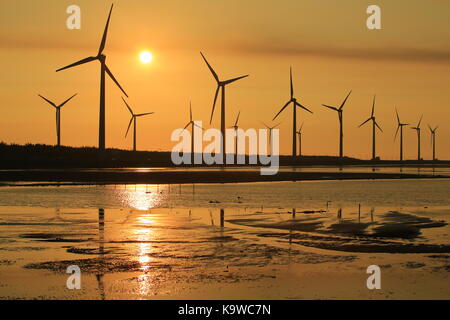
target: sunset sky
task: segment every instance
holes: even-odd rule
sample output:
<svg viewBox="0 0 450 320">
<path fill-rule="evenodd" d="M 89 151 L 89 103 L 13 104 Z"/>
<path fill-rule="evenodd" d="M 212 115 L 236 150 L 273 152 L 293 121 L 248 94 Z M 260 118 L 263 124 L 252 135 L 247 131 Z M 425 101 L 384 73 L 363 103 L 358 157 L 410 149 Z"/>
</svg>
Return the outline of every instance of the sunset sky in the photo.
<svg viewBox="0 0 450 320">
<path fill-rule="evenodd" d="M 431 158 L 430 137 L 427 125 L 440 126 L 437 137 L 438 159 L 450 159 L 450 149 L 446 147 L 450 134 L 450 26 L 448 18 L 450 2 L 433 0 L 364 1 L 360 0 L 256 0 L 115 0 L 105 52 L 108 66 L 130 96 L 128 101 L 136 113 L 154 111 L 155 114 L 138 120 L 138 150 L 171 150 L 175 143 L 170 141 L 171 132 L 189 122 L 189 100 L 193 106 L 194 120 L 202 120 L 207 129 L 216 85 L 199 52 L 203 52 L 220 77 L 227 78 L 250 74 L 247 78 L 227 87 L 227 126 L 233 125 L 237 112 L 241 110 L 240 126 L 245 129 L 262 127 L 261 121 L 271 124 L 271 120 L 289 98 L 289 66 L 293 67 L 295 91 L 298 99 L 315 113 L 300 112 L 298 123 L 304 122 L 303 153 L 307 155 L 338 155 L 338 118 L 336 113 L 324 108 L 321 104 L 339 105 L 349 91 L 354 90 L 345 109 L 345 155 L 369 159 L 371 155 L 371 127 L 357 129 L 358 125 L 369 117 L 373 95 L 377 94 L 376 117 L 385 132 L 379 135 L 378 154 L 384 159 L 398 159 L 398 140 L 394 142 L 396 123 L 394 106 L 398 108 L 402 121 L 416 125 L 423 113 L 422 156 L 427 159 Z M 97 53 L 111 1 L 95 0 L 17 0 L 0 3 L 0 56 L 2 63 L 0 79 L 1 106 L 0 141 L 11 143 L 36 143 L 55 144 L 55 111 L 36 96 L 39 93 L 59 103 L 74 94 L 79 94 L 62 109 L 62 144 L 72 146 L 98 146 L 99 78 L 100 63 L 94 62 L 56 73 L 56 69 Z M 124 137 L 130 116 L 121 99 L 121 92 L 108 77 L 106 87 L 106 147 L 131 149 L 133 136 Z M 292 110 L 281 114 L 281 154 L 291 153 Z M 366 26 L 366 8 L 372 4 L 380 5 L 382 12 L 382 30 L 368 30 Z M 67 30 L 66 25 L 66 8 L 73 3 L 81 7 L 81 30 Z M 417 157 L 417 140 L 415 131 L 405 128 L 405 159 Z M 138 57 L 143 50 L 149 50 L 155 58 L 148 64 L 142 64 Z M 220 127 L 219 112 L 214 115 L 212 127 Z"/>
</svg>

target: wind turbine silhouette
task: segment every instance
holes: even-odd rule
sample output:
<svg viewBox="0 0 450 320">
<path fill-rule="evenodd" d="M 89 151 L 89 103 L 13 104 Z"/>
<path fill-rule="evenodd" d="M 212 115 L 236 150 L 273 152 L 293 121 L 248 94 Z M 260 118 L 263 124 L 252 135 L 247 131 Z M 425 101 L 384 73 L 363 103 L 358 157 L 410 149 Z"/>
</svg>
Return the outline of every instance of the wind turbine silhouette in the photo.
<svg viewBox="0 0 450 320">
<path fill-rule="evenodd" d="M 361 124 L 358 126 L 360 127 L 367 123 L 367 122 L 372 121 L 372 136 L 373 134 L 372 141 L 372 160 L 375 160 L 376 158 L 376 128 L 378 128 L 382 133 L 383 131 L 379 125 L 376 121 L 376 118 L 374 114 L 375 112 L 375 104 L 376 96 L 374 96 L 372 110 L 371 117 L 370 117 L 365 121 Z"/>
<path fill-rule="evenodd" d="M 66 66 L 56 70 L 57 72 L 80 65 L 97 60 L 100 62 L 100 100 L 99 123 L 99 149 L 104 150 L 105 148 L 105 74 L 108 74 L 109 76 L 126 96 L 128 97 L 127 93 L 124 90 L 111 72 L 106 63 L 106 55 L 102 54 L 106 43 L 108 29 L 112 11 L 114 5 L 111 5 L 106 25 L 104 31 L 103 35 L 97 55 L 85 58 L 72 64 Z"/>
<path fill-rule="evenodd" d="M 299 141 L 299 156 L 302 156 L 302 133 L 303 123 L 302 123 L 299 130 L 297 132 L 298 137 Z"/>
<path fill-rule="evenodd" d="M 333 106 L 322 104 L 323 106 L 335 111 L 338 113 L 339 122 L 340 126 L 340 131 L 339 150 L 339 158 L 342 159 L 344 155 L 343 154 L 343 109 L 347 100 L 351 94 L 353 92 L 351 91 L 350 91 L 344 100 L 339 108 Z"/>
<path fill-rule="evenodd" d="M 143 113 L 139 114 L 134 114 L 134 113 L 131 108 L 122 96 L 122 99 L 130 113 L 131 113 L 131 117 L 126 133 L 125 137 L 127 137 L 127 135 L 131 126 L 132 122 L 134 122 L 133 135 L 133 151 L 136 151 L 137 127 L 137 118 L 140 117 L 152 114 L 154 114 L 154 112 Z"/>
<path fill-rule="evenodd" d="M 418 161 L 422 160 L 421 159 L 421 130 L 420 126 L 422 121 L 423 115 L 422 115 L 419 121 L 417 126 L 410 129 L 415 130 L 416 130 L 418 139 Z"/>
<path fill-rule="evenodd" d="M 233 130 L 236 132 L 235 147 L 235 154 L 237 157 L 238 151 L 238 139 L 237 130 L 239 129 L 238 124 L 239 119 L 240 115 L 240 111 L 239 111 L 234 125 L 229 128 L 235 129 Z"/>
<path fill-rule="evenodd" d="M 186 125 L 183 130 L 183 131 L 191 125 L 191 162 L 193 165 L 194 161 L 194 152 L 195 154 L 194 145 L 195 140 L 194 137 L 194 126 L 195 126 L 203 130 L 203 128 L 199 126 L 193 121 L 192 110 L 192 105 L 190 101 L 190 120 Z"/>
<path fill-rule="evenodd" d="M 400 131 L 400 161 L 403 161 L 403 127 L 410 125 L 407 123 L 401 123 L 397 108 L 395 108 L 396 112 L 397 120 L 398 124 L 396 132 L 394 139 L 394 142 L 397 136 L 399 131 Z"/>
<path fill-rule="evenodd" d="M 432 150 L 433 154 L 433 161 L 436 161 L 436 131 L 438 128 L 438 126 L 436 126 L 433 130 L 432 127 L 429 125 L 428 125 L 431 135 Z"/>
<path fill-rule="evenodd" d="M 216 81 L 217 83 L 217 88 L 215 93 L 213 105 L 210 120 L 210 124 L 211 124 L 219 91 L 221 90 L 221 124 L 222 142 L 221 147 L 220 154 L 224 155 L 226 150 L 225 149 L 226 144 L 225 141 L 226 136 L 225 135 L 225 119 L 226 121 L 225 112 L 225 91 L 226 85 L 230 84 L 241 79 L 248 77 L 250 75 L 246 75 L 231 79 L 222 81 L 209 63 L 201 51 L 200 53 L 202 57 Z"/>
<path fill-rule="evenodd" d="M 272 133 L 273 129 L 277 128 L 280 124 L 281 126 L 281 122 L 279 123 L 278 124 L 271 127 L 270 127 L 264 123 L 263 124 L 268 130 L 269 128 L 269 145 L 270 155 L 272 155 Z"/>
<path fill-rule="evenodd" d="M 292 139 L 293 143 L 292 148 L 292 156 L 295 157 L 297 149 L 296 145 L 296 141 L 297 127 L 296 129 L 297 122 L 296 111 L 296 107 L 299 107 L 311 113 L 314 113 L 299 103 L 295 97 L 294 96 L 294 92 L 292 74 L 292 68 L 290 68 L 290 99 L 281 109 L 271 121 L 275 120 L 292 102 L 293 110 L 293 122 Z"/>
<path fill-rule="evenodd" d="M 57 144 L 58 148 L 61 144 L 61 108 L 68 102 L 78 94 L 75 94 L 66 100 L 62 103 L 58 105 L 41 95 L 39 94 L 37 95 L 40 97 L 55 108 L 56 110 L 56 124 Z"/>
</svg>

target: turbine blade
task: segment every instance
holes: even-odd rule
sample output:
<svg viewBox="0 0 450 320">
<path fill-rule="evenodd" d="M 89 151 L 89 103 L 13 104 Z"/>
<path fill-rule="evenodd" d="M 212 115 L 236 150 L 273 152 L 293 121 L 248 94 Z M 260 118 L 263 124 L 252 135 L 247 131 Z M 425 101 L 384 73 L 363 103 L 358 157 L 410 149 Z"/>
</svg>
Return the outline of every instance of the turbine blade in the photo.
<svg viewBox="0 0 450 320">
<path fill-rule="evenodd" d="M 246 75 L 242 76 L 228 80 L 227 80 L 223 82 L 221 82 L 225 85 L 227 85 L 239 80 L 245 78 L 249 76 L 250 75 Z"/>
<path fill-rule="evenodd" d="M 383 131 L 381 127 L 380 127 L 376 121 L 375 122 L 376 127 L 378 127 L 378 128 L 382 133 Z"/>
<path fill-rule="evenodd" d="M 192 121 L 192 105 L 190 101 L 190 121 Z"/>
<path fill-rule="evenodd" d="M 295 105 L 301 108 L 302 108 L 312 114 L 314 113 L 307 108 L 302 105 L 296 101 L 295 100 Z"/>
<path fill-rule="evenodd" d="M 131 126 L 133 119 L 134 121 L 134 116 L 132 116 L 129 123 L 126 133 L 125 137 L 127 137 L 127 135 Z"/>
<path fill-rule="evenodd" d="M 282 122 L 279 123 L 273 127 L 270 129 L 272 129 L 276 128 L 282 124 Z"/>
<path fill-rule="evenodd" d="M 395 142 L 396 139 L 401 126 L 399 125 L 397 128 L 394 139 Z"/>
<path fill-rule="evenodd" d="M 56 72 L 57 72 L 70 68 L 93 61 L 99 59 L 96 57 L 88 57 L 86 58 L 85 58 L 76 62 L 61 68 L 56 70 Z"/>
<path fill-rule="evenodd" d="M 373 103 L 371 117 L 374 117 L 375 107 L 376 94 L 375 96 L 374 94 Z"/>
<path fill-rule="evenodd" d="M 112 73 L 109 68 L 105 65 L 105 69 L 107 73 L 110 77 L 120 89 L 125 95 L 128 99 L 128 95 L 125 91 L 121 86 Z"/>
<path fill-rule="evenodd" d="M 109 26 L 110 19 L 113 7 L 113 4 L 112 4 L 110 9 L 107 21 L 105 27 L 101 42 L 98 53 L 98 55 L 102 54 L 103 51 L 105 47 L 107 35 L 108 30 Z"/>
<path fill-rule="evenodd" d="M 78 94 L 75 94 L 69 98 L 63 102 L 63 103 L 59 105 L 59 108 L 63 107 L 66 103 L 67 103 Z"/>
<path fill-rule="evenodd" d="M 131 108 L 123 97 L 121 97 L 127 108 L 133 117 L 134 114 Z"/>
<path fill-rule="evenodd" d="M 240 115 L 240 111 L 239 110 L 236 121 L 234 126 L 237 126 L 239 119 Z"/>
<path fill-rule="evenodd" d="M 291 100 L 287 102 L 280 110 L 272 120 L 272 121 L 276 119 L 280 113 L 283 113 L 281 112 L 285 110 L 284 109 L 291 103 Z"/>
<path fill-rule="evenodd" d="M 371 118 L 368 119 L 358 126 L 361 127 L 362 126 L 371 120 Z"/>
<path fill-rule="evenodd" d="M 198 125 L 194 122 L 193 121 L 193 125 L 199 128 L 204 131 L 205 129 Z"/>
<path fill-rule="evenodd" d="M 294 94 L 293 82 L 292 73 L 292 67 L 290 67 L 290 90 L 291 98 L 293 98 Z"/>
<path fill-rule="evenodd" d="M 304 123 L 302 123 L 299 130 L 299 133 L 301 133 Z"/>
<path fill-rule="evenodd" d="M 270 129 L 270 127 L 268 125 L 261 121 L 261 122 L 266 128 Z"/>
<path fill-rule="evenodd" d="M 335 107 L 323 104 L 321 105 L 327 108 L 331 109 L 335 111 L 340 111 Z"/>
<path fill-rule="evenodd" d="M 214 112 L 217 99 L 220 87 L 219 85 L 216 90 L 213 104 L 210 120 L 210 125 L 212 122 L 212 120 Z"/>
<path fill-rule="evenodd" d="M 397 119 L 399 126 L 401 123 L 400 119 L 397 108 L 395 108 Z"/>
<path fill-rule="evenodd" d="M 139 117 L 149 115 L 154 114 L 154 112 L 148 112 L 146 113 L 137 114 L 134 116 Z"/>
<path fill-rule="evenodd" d="M 420 127 L 423 117 L 423 115 L 422 115 L 417 126 L 417 128 L 421 128 Z"/>
<path fill-rule="evenodd" d="M 183 132 L 189 125 L 193 122 L 188 122 L 184 128 L 183 127 Z"/>
<path fill-rule="evenodd" d="M 43 96 L 39 94 L 37 95 L 42 98 L 44 100 L 51 105 L 56 108 L 57 106 L 51 101 Z"/>
<path fill-rule="evenodd" d="M 352 89 L 348 94 L 343 102 L 340 107 L 339 110 L 342 110 L 344 106 L 352 92 Z"/>
<path fill-rule="evenodd" d="M 220 82 L 219 78 L 217 74 L 209 63 L 201 51 L 200 53 L 202 57 L 206 63 L 213 76 L 217 82 Z"/>
</svg>

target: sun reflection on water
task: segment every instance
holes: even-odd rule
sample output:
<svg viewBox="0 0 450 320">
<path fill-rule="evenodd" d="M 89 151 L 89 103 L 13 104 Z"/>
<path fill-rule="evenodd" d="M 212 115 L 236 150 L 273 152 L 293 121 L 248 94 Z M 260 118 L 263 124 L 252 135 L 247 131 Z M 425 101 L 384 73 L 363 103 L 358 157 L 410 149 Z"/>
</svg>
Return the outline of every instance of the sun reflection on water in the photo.
<svg viewBox="0 0 450 320">
<path fill-rule="evenodd" d="M 123 204 L 129 207 L 139 210 L 145 211 L 155 207 L 161 203 L 164 200 L 165 196 L 164 190 L 160 191 L 161 187 L 157 185 L 148 185 L 143 184 L 139 185 L 125 186 L 124 189 L 117 190 L 118 194 L 117 196 L 121 199 Z"/>
</svg>

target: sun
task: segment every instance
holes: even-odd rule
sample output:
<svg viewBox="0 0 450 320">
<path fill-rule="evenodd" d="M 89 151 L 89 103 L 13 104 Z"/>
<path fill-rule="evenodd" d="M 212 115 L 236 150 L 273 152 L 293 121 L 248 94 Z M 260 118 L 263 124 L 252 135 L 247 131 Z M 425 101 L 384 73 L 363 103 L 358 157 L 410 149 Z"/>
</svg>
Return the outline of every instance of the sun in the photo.
<svg viewBox="0 0 450 320">
<path fill-rule="evenodd" d="M 150 63 L 153 59 L 153 56 L 151 52 L 147 51 L 142 51 L 140 54 L 140 59 L 141 63 L 146 64 Z"/>
</svg>

